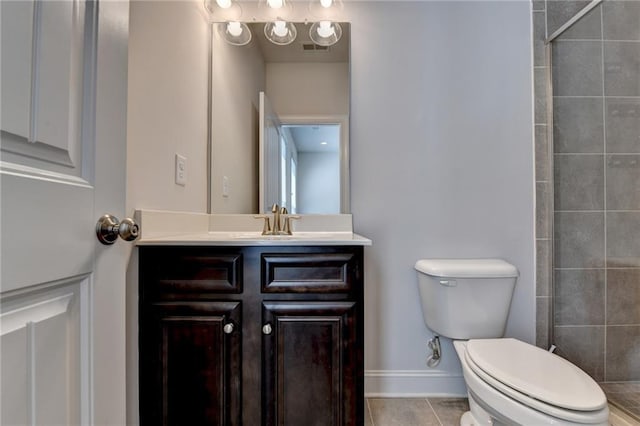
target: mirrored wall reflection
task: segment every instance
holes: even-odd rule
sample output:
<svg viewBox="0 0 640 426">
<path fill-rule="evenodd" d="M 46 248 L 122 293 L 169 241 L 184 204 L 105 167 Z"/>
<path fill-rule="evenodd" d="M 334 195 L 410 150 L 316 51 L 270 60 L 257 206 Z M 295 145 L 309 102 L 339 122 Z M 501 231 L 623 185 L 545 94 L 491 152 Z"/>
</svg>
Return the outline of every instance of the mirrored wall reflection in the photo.
<svg viewBox="0 0 640 426">
<path fill-rule="evenodd" d="M 310 38 L 312 23 L 295 23 L 297 37 L 289 45 L 278 45 L 267 39 L 264 31 L 265 23 L 251 22 L 246 25 L 252 36 L 248 43 L 240 46 L 229 43 L 220 31 L 212 30 L 212 70 L 211 91 L 212 99 L 211 132 L 211 213 L 238 213 L 247 214 L 269 211 L 273 203 L 286 206 L 290 212 L 305 213 L 349 213 L 348 137 L 350 93 L 350 27 L 348 23 L 340 23 L 341 38 L 329 46 L 319 45 Z M 321 160 L 321 154 L 311 154 L 306 148 L 299 149 L 289 143 L 282 146 L 284 132 L 280 127 L 281 123 L 292 125 L 314 125 L 321 131 L 326 124 L 339 124 L 338 158 L 340 167 L 335 168 L 333 163 Z M 339 193 L 338 209 L 334 208 L 334 197 L 328 189 L 337 179 Z M 271 107 L 266 115 L 260 108 L 261 91 L 267 95 Z M 293 133 L 303 131 L 288 127 L 289 138 L 293 140 Z M 267 151 L 260 141 L 262 137 L 270 141 Z M 264 164 L 270 164 L 277 169 L 265 172 Z M 307 164 L 312 155 L 316 158 L 312 168 Z M 320 175 L 319 164 L 329 165 Z"/>
<path fill-rule="evenodd" d="M 303 214 L 340 214 L 340 124 L 282 124 L 281 155 L 279 167 L 281 172 L 281 186 L 283 205 L 289 206 L 289 212 Z"/>
<path fill-rule="evenodd" d="M 553 85 L 554 207 L 554 343 L 558 348 L 558 353 L 575 363 L 600 382 L 640 382 L 640 77 L 640 2 L 629 2 L 605 0 L 571 27 L 552 43 Z M 547 22 L 553 24 L 552 7 L 547 12 Z"/>
</svg>

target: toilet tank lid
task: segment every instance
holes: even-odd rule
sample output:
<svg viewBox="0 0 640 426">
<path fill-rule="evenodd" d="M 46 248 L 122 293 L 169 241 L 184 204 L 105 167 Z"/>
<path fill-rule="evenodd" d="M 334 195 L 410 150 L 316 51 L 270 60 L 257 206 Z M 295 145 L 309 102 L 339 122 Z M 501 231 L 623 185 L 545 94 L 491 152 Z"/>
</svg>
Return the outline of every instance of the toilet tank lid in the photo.
<svg viewBox="0 0 640 426">
<path fill-rule="evenodd" d="M 422 259 L 417 261 L 415 265 L 416 270 L 425 274 L 436 277 L 459 278 L 497 278 L 518 277 L 518 269 L 513 265 L 501 259 L 491 258 L 483 259 Z"/>
</svg>

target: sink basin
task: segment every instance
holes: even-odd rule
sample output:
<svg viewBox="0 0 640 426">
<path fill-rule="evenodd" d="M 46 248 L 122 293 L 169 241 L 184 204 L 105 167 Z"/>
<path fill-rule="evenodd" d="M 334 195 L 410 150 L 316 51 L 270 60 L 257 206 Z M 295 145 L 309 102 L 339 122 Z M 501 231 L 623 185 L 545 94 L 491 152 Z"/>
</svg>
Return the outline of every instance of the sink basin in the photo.
<svg viewBox="0 0 640 426">
<path fill-rule="evenodd" d="M 261 232 L 209 232 L 209 236 L 215 239 L 246 240 L 263 240 L 270 241 L 293 240 L 340 240 L 351 239 L 353 238 L 353 234 L 349 232 L 296 232 L 291 235 L 262 235 Z"/>
<path fill-rule="evenodd" d="M 295 230 L 292 235 L 261 235 L 263 222 L 257 221 L 254 214 L 215 214 L 151 211 L 138 211 L 140 222 L 143 231 L 136 244 L 141 245 L 240 246 L 262 246 L 266 245 L 281 246 L 351 246 L 355 245 L 370 246 L 372 241 L 353 232 L 351 214 L 327 215 L 302 215 L 301 220 L 295 223 Z"/>
<path fill-rule="evenodd" d="M 319 232 L 315 231 L 299 232 L 295 232 L 291 235 L 263 235 L 258 231 L 210 231 L 205 234 L 200 234 L 198 240 L 202 242 L 218 243 L 226 245 L 354 245 L 371 245 L 371 241 L 357 234 L 350 232 Z"/>
</svg>

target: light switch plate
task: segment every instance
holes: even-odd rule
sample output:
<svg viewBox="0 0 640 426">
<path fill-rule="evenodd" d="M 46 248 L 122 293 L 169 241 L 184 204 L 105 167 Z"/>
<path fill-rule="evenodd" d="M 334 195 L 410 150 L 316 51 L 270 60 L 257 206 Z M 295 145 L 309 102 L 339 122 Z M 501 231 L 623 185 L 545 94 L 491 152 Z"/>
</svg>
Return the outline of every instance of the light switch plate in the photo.
<svg viewBox="0 0 640 426">
<path fill-rule="evenodd" d="M 222 185 L 222 196 L 225 197 L 229 197 L 230 188 L 230 184 L 228 176 L 223 176 Z"/>
<path fill-rule="evenodd" d="M 178 185 L 185 186 L 187 182 L 187 158 L 181 155 L 177 154 L 175 156 L 175 183 Z"/>
</svg>

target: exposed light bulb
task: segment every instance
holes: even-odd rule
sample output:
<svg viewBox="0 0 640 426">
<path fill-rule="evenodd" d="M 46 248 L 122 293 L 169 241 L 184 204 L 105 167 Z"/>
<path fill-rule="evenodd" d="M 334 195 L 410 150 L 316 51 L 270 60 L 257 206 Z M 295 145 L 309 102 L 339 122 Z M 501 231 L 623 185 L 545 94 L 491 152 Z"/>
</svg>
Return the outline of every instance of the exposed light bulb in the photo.
<svg viewBox="0 0 640 426">
<path fill-rule="evenodd" d="M 333 0 L 320 0 L 320 3 L 322 7 L 327 8 L 331 7 L 332 3 L 333 5 Z"/>
<path fill-rule="evenodd" d="M 289 31 L 286 26 L 286 22 L 284 21 L 275 21 L 273 31 L 277 36 L 281 37 L 285 37 L 287 36 Z"/>
<path fill-rule="evenodd" d="M 334 35 L 335 31 L 331 21 L 320 21 L 317 30 L 318 35 L 323 38 L 328 38 Z"/>
<path fill-rule="evenodd" d="M 322 145 L 326 145 L 329 143 L 325 141 L 323 141 L 319 143 Z"/>
<path fill-rule="evenodd" d="M 216 25 L 216 29 L 224 40 L 228 43 L 235 46 L 243 46 L 248 44 L 252 38 L 252 34 L 250 28 L 243 22 L 235 21 L 222 22 Z"/>
<path fill-rule="evenodd" d="M 227 32 L 231 35 L 235 37 L 238 37 L 242 34 L 243 30 L 241 23 L 236 21 L 232 21 L 234 22 L 228 22 L 227 27 Z"/>
<path fill-rule="evenodd" d="M 219 5 L 217 6 L 223 9 L 228 9 L 230 6 L 231 8 L 232 1 L 230 0 L 216 0 L 216 4 Z"/>
<path fill-rule="evenodd" d="M 331 46 L 337 43 L 340 39 L 342 35 L 342 30 L 339 23 L 330 21 L 319 21 L 312 24 L 309 30 L 309 36 L 316 45 L 323 46 Z"/>
<path fill-rule="evenodd" d="M 284 4 L 284 0 L 267 0 L 267 3 L 271 8 L 278 9 L 282 8 Z"/>
</svg>

